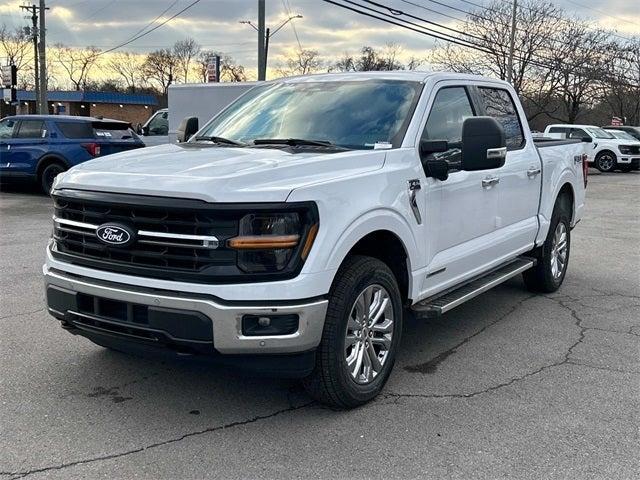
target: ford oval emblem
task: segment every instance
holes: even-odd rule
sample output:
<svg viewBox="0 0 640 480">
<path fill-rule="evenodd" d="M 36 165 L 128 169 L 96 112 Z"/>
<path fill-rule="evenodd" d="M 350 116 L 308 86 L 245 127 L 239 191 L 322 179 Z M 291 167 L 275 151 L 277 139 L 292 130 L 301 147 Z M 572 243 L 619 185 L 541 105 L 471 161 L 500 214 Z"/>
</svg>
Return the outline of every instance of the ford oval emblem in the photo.
<svg viewBox="0 0 640 480">
<path fill-rule="evenodd" d="M 130 244 L 134 239 L 134 231 L 124 225 L 114 224 L 102 224 L 96 230 L 96 236 L 103 243 L 116 246 L 125 246 Z"/>
</svg>

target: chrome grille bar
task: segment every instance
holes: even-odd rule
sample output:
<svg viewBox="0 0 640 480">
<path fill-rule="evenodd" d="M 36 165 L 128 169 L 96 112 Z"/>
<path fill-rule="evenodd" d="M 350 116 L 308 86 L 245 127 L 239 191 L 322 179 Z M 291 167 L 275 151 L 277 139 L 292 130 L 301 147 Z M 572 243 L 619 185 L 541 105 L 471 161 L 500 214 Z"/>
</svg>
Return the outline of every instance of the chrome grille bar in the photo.
<svg viewBox="0 0 640 480">
<path fill-rule="evenodd" d="M 155 240 L 148 240 L 140 239 L 138 242 L 158 245 L 193 248 L 217 249 L 219 245 L 219 239 L 212 235 L 192 235 L 173 233 L 140 230 L 136 232 L 138 237 L 147 237 L 157 239 Z M 63 231 L 70 231 L 63 226 L 82 228 L 92 231 L 90 232 L 75 231 L 74 233 L 88 234 L 96 231 L 99 225 L 96 225 L 57 217 L 53 216 L 54 223 L 60 226 L 59 229 Z M 185 243 L 179 243 L 182 241 L 189 241 L 200 242 L 195 244 Z M 158 239 L 167 239 L 167 241 L 157 240 Z"/>
</svg>

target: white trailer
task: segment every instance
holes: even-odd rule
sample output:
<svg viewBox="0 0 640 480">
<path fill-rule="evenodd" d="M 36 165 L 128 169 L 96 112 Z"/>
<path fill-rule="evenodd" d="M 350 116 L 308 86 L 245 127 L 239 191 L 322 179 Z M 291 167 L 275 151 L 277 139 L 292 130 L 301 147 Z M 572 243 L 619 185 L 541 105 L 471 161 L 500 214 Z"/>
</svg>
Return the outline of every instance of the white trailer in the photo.
<svg viewBox="0 0 640 480">
<path fill-rule="evenodd" d="M 169 129 L 168 142 L 176 144 L 176 134 L 178 126 L 185 117 L 198 117 L 200 126 L 216 115 L 237 98 L 260 83 L 258 82 L 229 82 L 223 83 L 176 84 L 170 86 L 168 92 L 169 122 Z"/>
</svg>

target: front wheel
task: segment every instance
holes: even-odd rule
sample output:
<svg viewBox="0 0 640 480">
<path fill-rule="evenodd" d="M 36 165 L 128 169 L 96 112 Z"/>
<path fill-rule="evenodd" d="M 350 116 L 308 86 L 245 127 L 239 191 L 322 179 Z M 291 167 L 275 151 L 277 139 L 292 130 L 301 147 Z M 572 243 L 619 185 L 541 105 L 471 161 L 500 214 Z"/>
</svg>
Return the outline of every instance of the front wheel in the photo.
<svg viewBox="0 0 640 480">
<path fill-rule="evenodd" d="M 598 170 L 605 173 L 612 172 L 616 169 L 617 159 L 613 153 L 606 151 L 598 154 L 595 159 L 595 165 Z"/>
<path fill-rule="evenodd" d="M 396 279 L 386 264 L 372 257 L 354 256 L 347 259 L 339 271 L 329 294 L 329 304 L 321 342 L 316 355 L 316 365 L 311 375 L 303 380 L 307 392 L 315 399 L 331 407 L 341 409 L 352 408 L 370 401 L 380 393 L 392 370 L 402 331 L 402 310 L 401 297 Z"/>
</svg>

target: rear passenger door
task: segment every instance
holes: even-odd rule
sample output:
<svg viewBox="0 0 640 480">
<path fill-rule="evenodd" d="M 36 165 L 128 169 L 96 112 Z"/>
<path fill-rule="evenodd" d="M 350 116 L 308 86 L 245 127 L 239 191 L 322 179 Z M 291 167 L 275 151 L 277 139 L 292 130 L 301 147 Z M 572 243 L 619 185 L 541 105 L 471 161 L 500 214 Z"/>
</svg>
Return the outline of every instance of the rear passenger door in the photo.
<svg viewBox="0 0 640 480">
<path fill-rule="evenodd" d="M 43 120 L 20 120 L 10 142 L 9 161 L 16 170 L 28 173 L 35 173 L 38 160 L 48 151 L 47 142 L 48 133 Z"/>
<path fill-rule="evenodd" d="M 496 220 L 496 228 L 500 234 L 496 238 L 501 255 L 514 256 L 532 247 L 538 230 L 538 213 L 542 176 L 542 167 L 537 150 L 532 141 L 527 141 L 522 123 L 523 112 L 519 112 L 510 91 L 502 87 L 478 86 L 477 91 L 483 113 L 494 118 L 503 126 L 506 138 L 507 154 L 504 166 L 500 169 L 499 202 Z"/>
</svg>

